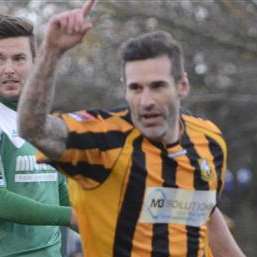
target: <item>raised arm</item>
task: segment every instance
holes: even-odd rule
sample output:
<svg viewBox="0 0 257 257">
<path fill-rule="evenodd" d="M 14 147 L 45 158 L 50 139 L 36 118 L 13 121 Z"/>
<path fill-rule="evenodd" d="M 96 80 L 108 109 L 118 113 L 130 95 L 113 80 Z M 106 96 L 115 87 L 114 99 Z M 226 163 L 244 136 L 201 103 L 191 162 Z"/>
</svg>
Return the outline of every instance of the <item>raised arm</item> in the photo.
<svg viewBox="0 0 257 257">
<path fill-rule="evenodd" d="M 67 128 L 60 118 L 49 115 L 54 96 L 55 86 L 55 73 L 57 64 L 63 54 L 68 50 L 79 44 L 88 31 L 91 29 L 92 25 L 90 22 L 85 20 L 94 5 L 95 0 L 89 0 L 80 8 L 69 11 L 53 16 L 49 22 L 45 38 L 39 51 L 33 71 L 25 86 L 21 95 L 18 108 L 19 118 L 18 123 L 20 135 L 27 140 L 36 146 L 50 157 L 54 159 L 58 158 L 65 149 L 65 143 L 67 135 Z"/>
</svg>

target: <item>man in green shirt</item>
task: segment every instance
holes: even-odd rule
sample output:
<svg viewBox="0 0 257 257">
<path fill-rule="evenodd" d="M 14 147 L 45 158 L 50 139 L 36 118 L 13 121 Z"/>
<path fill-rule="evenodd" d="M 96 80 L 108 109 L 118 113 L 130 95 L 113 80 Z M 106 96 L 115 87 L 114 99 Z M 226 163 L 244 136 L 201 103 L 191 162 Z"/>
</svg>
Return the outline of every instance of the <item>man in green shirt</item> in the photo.
<svg viewBox="0 0 257 257">
<path fill-rule="evenodd" d="M 45 164 L 37 164 L 35 157 L 36 149 L 30 144 L 18 136 L 16 122 L 17 117 L 16 108 L 18 99 L 23 86 L 33 65 L 35 56 L 35 42 L 33 32 L 33 27 L 29 22 L 24 19 L 8 16 L 0 15 L 0 257 L 60 257 L 61 234 L 58 226 L 71 226 L 75 225 L 75 217 L 73 211 L 69 206 L 69 202 L 64 177 L 58 175 L 57 171 L 50 166 Z"/>
</svg>

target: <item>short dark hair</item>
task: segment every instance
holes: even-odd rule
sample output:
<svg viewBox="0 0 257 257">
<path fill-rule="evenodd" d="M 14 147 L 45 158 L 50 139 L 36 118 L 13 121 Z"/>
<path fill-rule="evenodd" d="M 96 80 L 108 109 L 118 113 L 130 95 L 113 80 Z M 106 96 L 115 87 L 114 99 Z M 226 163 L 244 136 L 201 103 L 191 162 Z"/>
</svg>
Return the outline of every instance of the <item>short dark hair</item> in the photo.
<svg viewBox="0 0 257 257">
<path fill-rule="evenodd" d="M 183 74 L 184 70 L 184 60 L 182 48 L 179 44 L 173 37 L 170 33 L 163 31 L 157 31 L 153 32 L 145 33 L 137 37 L 130 39 L 121 46 L 121 57 L 122 61 L 123 71 L 127 62 L 139 60 L 144 60 L 159 57 L 163 55 L 167 55 L 170 60 L 172 64 L 172 68 L 171 73 L 174 78 L 175 82 L 178 82 L 181 78 Z"/>
<path fill-rule="evenodd" d="M 36 52 L 36 44 L 35 37 L 33 31 L 33 27 L 32 23 L 28 21 L 29 20 L 23 18 L 6 15 L 0 15 L 0 40 L 2 39 L 14 37 L 22 37 L 20 36 L 28 37 L 31 49 L 32 57 L 35 58 Z"/>
</svg>

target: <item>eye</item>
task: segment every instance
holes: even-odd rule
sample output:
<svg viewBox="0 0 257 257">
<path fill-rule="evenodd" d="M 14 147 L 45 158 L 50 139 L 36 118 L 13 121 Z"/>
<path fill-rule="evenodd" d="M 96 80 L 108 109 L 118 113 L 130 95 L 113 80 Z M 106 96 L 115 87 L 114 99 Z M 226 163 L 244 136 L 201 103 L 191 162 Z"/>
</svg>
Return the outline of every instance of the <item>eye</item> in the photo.
<svg viewBox="0 0 257 257">
<path fill-rule="evenodd" d="M 132 91 L 138 92 L 139 91 L 143 88 L 142 87 L 140 84 L 136 83 L 132 83 L 128 85 L 128 89 Z"/>
<path fill-rule="evenodd" d="M 18 62 L 22 62 L 26 61 L 26 56 L 22 54 L 14 56 L 14 61 Z"/>
<path fill-rule="evenodd" d="M 154 89 L 159 89 L 163 88 L 167 86 L 167 83 L 164 81 L 155 81 L 151 83 L 151 88 Z"/>
<path fill-rule="evenodd" d="M 5 63 L 6 59 L 3 55 L 0 55 L 0 65 L 4 64 Z"/>
</svg>

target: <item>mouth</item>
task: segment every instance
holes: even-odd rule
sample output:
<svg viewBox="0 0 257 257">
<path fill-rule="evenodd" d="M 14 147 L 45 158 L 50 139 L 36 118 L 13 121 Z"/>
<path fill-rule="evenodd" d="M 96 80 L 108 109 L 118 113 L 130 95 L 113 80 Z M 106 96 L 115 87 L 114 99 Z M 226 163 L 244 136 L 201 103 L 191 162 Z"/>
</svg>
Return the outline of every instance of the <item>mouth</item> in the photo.
<svg viewBox="0 0 257 257">
<path fill-rule="evenodd" d="M 17 80 L 3 80 L 2 83 L 3 85 L 12 84 L 17 84 L 21 81 Z"/>
<path fill-rule="evenodd" d="M 1 82 L 2 86 L 5 86 L 3 87 L 7 90 L 15 90 L 19 87 L 20 83 L 20 81 L 18 80 L 5 80 Z"/>
<path fill-rule="evenodd" d="M 144 114 L 140 115 L 140 118 L 144 125 L 148 127 L 152 126 L 156 126 L 157 125 L 161 122 L 162 116 L 161 114 L 157 113 L 146 113 L 148 114 Z"/>
</svg>

